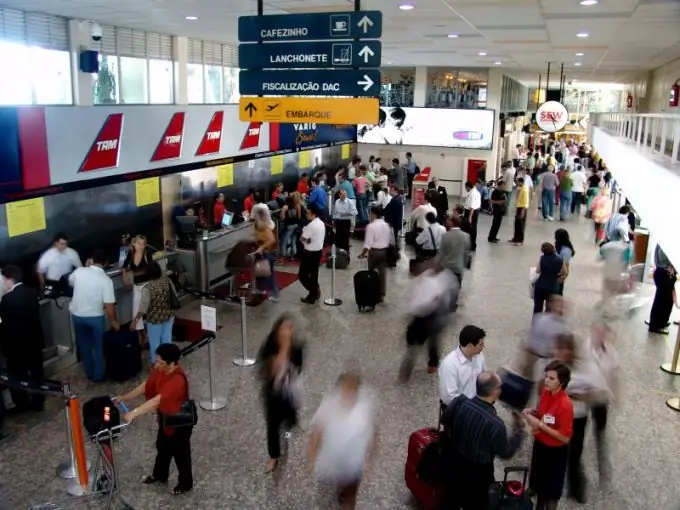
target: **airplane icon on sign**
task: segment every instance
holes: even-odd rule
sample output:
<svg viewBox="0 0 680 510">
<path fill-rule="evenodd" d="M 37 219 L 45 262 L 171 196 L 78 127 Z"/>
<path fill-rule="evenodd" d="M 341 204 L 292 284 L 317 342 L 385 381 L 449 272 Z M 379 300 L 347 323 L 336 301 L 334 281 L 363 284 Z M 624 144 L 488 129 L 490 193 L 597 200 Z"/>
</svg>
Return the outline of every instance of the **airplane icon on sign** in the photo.
<svg viewBox="0 0 680 510">
<path fill-rule="evenodd" d="M 271 112 L 277 108 L 278 108 L 279 104 L 280 103 L 276 103 L 276 104 L 266 106 L 267 112 Z"/>
</svg>

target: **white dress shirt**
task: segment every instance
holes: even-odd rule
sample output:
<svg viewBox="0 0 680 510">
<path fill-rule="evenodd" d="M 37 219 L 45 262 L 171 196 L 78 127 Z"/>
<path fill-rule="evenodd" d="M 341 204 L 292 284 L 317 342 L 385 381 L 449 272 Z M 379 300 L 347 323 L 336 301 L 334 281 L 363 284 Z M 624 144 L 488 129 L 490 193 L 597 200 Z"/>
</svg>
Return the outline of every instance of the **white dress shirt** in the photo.
<svg viewBox="0 0 680 510">
<path fill-rule="evenodd" d="M 77 268 L 82 267 L 82 263 L 78 254 L 74 249 L 67 247 L 62 251 L 58 250 L 56 247 L 52 247 L 43 253 L 38 262 L 38 270 L 48 280 L 58 281 L 61 277 Z"/>
<path fill-rule="evenodd" d="M 319 251 L 323 249 L 325 234 L 325 226 L 321 219 L 317 217 L 305 226 L 302 231 L 302 234 L 304 249 L 308 251 Z"/>
<path fill-rule="evenodd" d="M 431 224 L 421 232 L 418 235 L 415 243 L 425 250 L 438 250 L 441 245 L 441 238 L 447 231 L 445 227 L 438 223 Z M 434 246 L 433 243 L 433 237 L 434 239 Z M 431 231 L 432 235 L 429 235 Z"/>
<path fill-rule="evenodd" d="M 466 210 L 477 210 L 481 208 L 481 195 L 477 189 L 473 187 L 466 197 L 464 206 Z"/>
<path fill-rule="evenodd" d="M 378 192 L 376 199 L 376 204 L 382 208 L 384 209 L 384 208 L 388 205 L 392 198 L 390 194 L 383 190 L 382 190 Z"/>
<path fill-rule="evenodd" d="M 113 304 L 116 302 L 113 283 L 110 277 L 106 274 L 102 268 L 94 265 L 87 267 L 82 267 L 75 270 L 69 277 L 69 282 L 73 289 L 73 297 L 70 302 L 69 309 L 72 315 L 79 317 L 98 317 L 104 315 L 104 304 Z"/>
<path fill-rule="evenodd" d="M 354 201 L 348 198 L 343 199 L 337 199 L 335 203 L 333 215 L 334 219 L 346 220 L 350 220 L 354 218 L 358 213 L 356 206 Z"/>
<path fill-rule="evenodd" d="M 478 375 L 486 369 L 485 359 L 482 353 L 467 359 L 462 352 L 459 347 L 445 357 L 441 363 L 438 371 L 440 400 L 447 406 L 453 399 L 462 394 L 469 398 L 474 398 L 476 395 L 476 380 Z"/>
<path fill-rule="evenodd" d="M 431 211 L 437 217 L 437 211 L 435 207 L 428 203 L 426 203 L 419 206 L 412 211 L 410 219 L 411 225 L 415 225 L 416 228 L 425 229 L 429 224 L 426 219 L 426 215 Z"/>
<path fill-rule="evenodd" d="M 516 169 L 513 167 L 508 167 L 505 171 L 503 175 L 504 191 L 509 192 L 513 190 L 515 183 Z"/>
<path fill-rule="evenodd" d="M 369 249 L 387 249 L 393 240 L 392 232 L 390 226 L 381 218 L 379 218 L 374 220 L 367 226 L 365 235 L 364 248 Z"/>
</svg>

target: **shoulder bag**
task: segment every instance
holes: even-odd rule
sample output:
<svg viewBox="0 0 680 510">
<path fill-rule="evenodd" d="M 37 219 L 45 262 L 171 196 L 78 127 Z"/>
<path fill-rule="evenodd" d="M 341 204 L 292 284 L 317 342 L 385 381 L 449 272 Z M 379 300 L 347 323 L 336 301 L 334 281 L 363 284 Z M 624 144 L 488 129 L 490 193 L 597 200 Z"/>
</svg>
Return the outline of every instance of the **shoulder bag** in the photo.
<svg viewBox="0 0 680 510">
<path fill-rule="evenodd" d="M 179 411 L 177 413 L 169 414 L 163 414 L 159 413 L 162 426 L 170 429 L 192 427 L 198 423 L 198 418 L 197 407 L 194 400 L 189 397 L 181 406 Z M 185 374 L 182 374 L 185 380 L 187 387 L 187 394 L 189 387 L 188 379 Z"/>
<path fill-rule="evenodd" d="M 168 288 L 169 296 L 169 300 L 170 308 L 174 311 L 179 310 L 182 306 L 180 301 L 175 287 L 171 280 L 168 277 L 168 281 L 169 289 Z"/>
</svg>

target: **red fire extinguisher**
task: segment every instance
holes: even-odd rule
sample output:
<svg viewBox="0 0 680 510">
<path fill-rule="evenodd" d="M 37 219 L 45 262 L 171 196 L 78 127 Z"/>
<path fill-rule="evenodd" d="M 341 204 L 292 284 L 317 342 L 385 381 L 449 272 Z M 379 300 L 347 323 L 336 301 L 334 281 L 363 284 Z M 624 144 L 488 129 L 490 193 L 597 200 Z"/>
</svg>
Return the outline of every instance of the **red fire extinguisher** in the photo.
<svg viewBox="0 0 680 510">
<path fill-rule="evenodd" d="M 628 110 L 629 109 L 633 107 L 633 97 L 631 93 L 628 93 L 626 102 Z"/>
<path fill-rule="evenodd" d="M 669 103 L 669 107 L 678 107 L 680 96 L 680 84 L 679 86 L 680 79 L 675 82 L 675 84 L 671 87 Z"/>
</svg>

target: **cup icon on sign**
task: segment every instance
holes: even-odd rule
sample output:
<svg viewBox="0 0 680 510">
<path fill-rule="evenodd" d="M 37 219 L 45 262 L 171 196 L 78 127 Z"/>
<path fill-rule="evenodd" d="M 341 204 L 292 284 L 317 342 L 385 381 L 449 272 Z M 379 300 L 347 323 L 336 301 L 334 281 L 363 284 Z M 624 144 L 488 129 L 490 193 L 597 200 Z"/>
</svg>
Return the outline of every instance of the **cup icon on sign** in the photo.
<svg viewBox="0 0 680 510">
<path fill-rule="evenodd" d="M 345 21 L 337 21 L 335 22 L 334 31 L 346 31 L 348 23 Z"/>
</svg>

